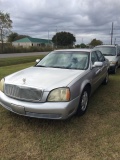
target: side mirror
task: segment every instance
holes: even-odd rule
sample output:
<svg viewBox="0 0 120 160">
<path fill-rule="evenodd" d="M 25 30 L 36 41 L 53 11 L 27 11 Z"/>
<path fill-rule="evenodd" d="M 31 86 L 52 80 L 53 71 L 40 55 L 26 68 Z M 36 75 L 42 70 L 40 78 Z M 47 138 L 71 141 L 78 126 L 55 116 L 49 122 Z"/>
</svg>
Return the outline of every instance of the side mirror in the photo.
<svg viewBox="0 0 120 160">
<path fill-rule="evenodd" d="M 40 61 L 40 59 L 36 59 L 36 63 L 39 63 Z"/>
<path fill-rule="evenodd" d="M 93 68 L 98 67 L 102 67 L 103 66 L 103 62 L 95 62 L 93 66 L 91 67 Z"/>
</svg>

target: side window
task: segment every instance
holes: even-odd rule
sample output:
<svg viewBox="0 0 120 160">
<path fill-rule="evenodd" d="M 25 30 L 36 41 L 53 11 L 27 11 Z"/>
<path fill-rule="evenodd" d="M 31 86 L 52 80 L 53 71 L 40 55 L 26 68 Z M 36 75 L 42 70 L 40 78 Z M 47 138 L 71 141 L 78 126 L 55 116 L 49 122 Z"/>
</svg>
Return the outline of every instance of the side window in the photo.
<svg viewBox="0 0 120 160">
<path fill-rule="evenodd" d="M 98 61 L 98 58 L 96 52 L 95 51 L 91 53 L 91 61 L 93 65 L 94 63 L 94 62 Z"/>
<path fill-rule="evenodd" d="M 120 55 L 120 46 L 118 46 L 117 49 L 117 55 Z"/>
<path fill-rule="evenodd" d="M 101 62 L 105 61 L 105 59 L 103 55 L 100 51 L 96 51 L 98 58 L 99 61 Z"/>
</svg>

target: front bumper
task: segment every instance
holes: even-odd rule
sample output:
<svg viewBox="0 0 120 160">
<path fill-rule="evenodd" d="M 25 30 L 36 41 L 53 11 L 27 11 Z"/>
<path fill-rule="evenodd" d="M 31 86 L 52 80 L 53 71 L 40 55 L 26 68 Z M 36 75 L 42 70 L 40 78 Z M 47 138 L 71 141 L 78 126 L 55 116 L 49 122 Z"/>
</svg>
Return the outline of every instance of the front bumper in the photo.
<svg viewBox="0 0 120 160">
<path fill-rule="evenodd" d="M 115 70 L 116 65 L 114 64 L 110 64 L 109 71 L 111 72 Z"/>
<path fill-rule="evenodd" d="M 20 115 L 24 115 L 24 116 L 40 118 L 51 119 L 66 119 L 71 116 L 75 113 L 79 102 L 79 97 L 76 98 L 68 102 L 47 102 L 41 103 L 27 102 L 14 99 L 7 96 L 2 92 L 0 90 L 0 103 L 3 107 L 12 112 L 16 113 Z"/>
</svg>

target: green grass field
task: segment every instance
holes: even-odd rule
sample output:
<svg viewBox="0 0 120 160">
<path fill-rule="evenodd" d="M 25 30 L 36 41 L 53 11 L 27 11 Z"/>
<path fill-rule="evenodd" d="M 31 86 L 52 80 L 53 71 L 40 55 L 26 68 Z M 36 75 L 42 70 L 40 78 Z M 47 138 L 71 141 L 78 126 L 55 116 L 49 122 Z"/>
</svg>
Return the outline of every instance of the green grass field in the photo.
<svg viewBox="0 0 120 160">
<path fill-rule="evenodd" d="M 1 106 L 0 107 L 0 160 L 119 160 L 120 158 L 120 67 L 116 75 L 110 75 L 110 80 L 109 84 L 105 86 L 103 85 L 100 86 L 90 99 L 89 107 L 87 113 L 82 117 L 73 117 L 65 121 L 47 120 L 31 118 L 17 115 L 8 111 Z M 4 67 L 0 67 L 0 79 L 5 76 L 14 72 L 21 69 L 34 65 L 34 63 L 25 63 L 27 64 L 22 64 Z"/>
<path fill-rule="evenodd" d="M 31 56 L 19 57 L 5 58 L 1 58 L 0 61 L 0 67 L 14 65 L 26 63 L 35 62 L 35 60 L 39 58 L 40 59 L 41 59 L 46 55 L 38 55 L 40 56 L 36 55 L 38 56 Z"/>
</svg>

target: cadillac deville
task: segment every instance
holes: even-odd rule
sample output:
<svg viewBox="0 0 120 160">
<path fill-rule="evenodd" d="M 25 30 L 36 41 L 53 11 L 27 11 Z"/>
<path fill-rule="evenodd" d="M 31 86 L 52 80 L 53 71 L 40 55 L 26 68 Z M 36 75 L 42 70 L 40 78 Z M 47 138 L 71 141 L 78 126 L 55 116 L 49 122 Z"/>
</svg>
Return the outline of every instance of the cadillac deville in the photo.
<svg viewBox="0 0 120 160">
<path fill-rule="evenodd" d="M 83 49 L 69 49 L 67 50 L 56 50 L 51 52 L 45 57 L 41 61 L 37 59 L 37 64 L 31 67 L 17 72 L 3 78 L 0 82 L 0 103 L 3 107 L 12 112 L 22 115 L 31 117 L 51 119 L 66 119 L 71 116 L 75 114 L 79 115 L 83 115 L 86 111 L 88 106 L 89 99 L 91 95 L 98 87 L 102 83 L 107 85 L 109 78 L 108 72 L 109 66 L 109 61 L 105 58 L 101 52 L 97 50 Z"/>
</svg>

